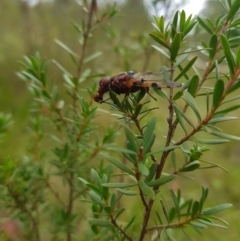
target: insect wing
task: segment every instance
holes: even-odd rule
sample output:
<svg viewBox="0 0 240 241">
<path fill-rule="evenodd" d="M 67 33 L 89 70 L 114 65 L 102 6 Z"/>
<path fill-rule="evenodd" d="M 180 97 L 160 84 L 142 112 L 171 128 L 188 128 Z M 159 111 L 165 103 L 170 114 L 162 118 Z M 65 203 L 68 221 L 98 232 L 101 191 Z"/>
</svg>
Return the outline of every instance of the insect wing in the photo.
<svg viewBox="0 0 240 241">
<path fill-rule="evenodd" d="M 160 88 L 168 88 L 181 87 L 181 84 L 174 82 L 170 81 L 167 81 L 167 79 L 169 80 L 170 77 L 169 74 L 170 71 L 165 71 L 161 72 L 154 72 L 140 73 L 136 73 L 133 77 L 139 82 L 139 86 L 146 86 L 151 87 L 149 86 Z M 163 80 L 163 74 L 166 79 L 164 78 Z M 168 78 L 166 77 L 168 76 Z M 137 83 L 136 85 L 138 85 Z"/>
</svg>

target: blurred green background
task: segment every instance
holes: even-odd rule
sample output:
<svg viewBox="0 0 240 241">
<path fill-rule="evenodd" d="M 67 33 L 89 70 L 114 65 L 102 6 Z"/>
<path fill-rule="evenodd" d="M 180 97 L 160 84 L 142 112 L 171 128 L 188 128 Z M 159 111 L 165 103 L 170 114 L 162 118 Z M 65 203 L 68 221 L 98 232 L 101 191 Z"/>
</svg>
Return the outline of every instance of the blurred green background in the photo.
<svg viewBox="0 0 240 241">
<path fill-rule="evenodd" d="M 42 57 L 50 60 L 57 59 L 69 72 L 76 71 L 68 54 L 54 40 L 59 39 L 77 53 L 80 51 L 79 36 L 75 31 L 72 22 L 80 24 L 85 15 L 80 5 L 74 0 L 41 1 L 31 7 L 27 1 L 15 0 L 1 0 L 0 7 L 0 112 L 11 113 L 14 119 L 14 123 L 0 145 L 0 162 L 9 155 L 17 161 L 27 152 L 29 138 L 27 126 L 31 103 L 31 97 L 27 90 L 25 84 L 15 76 L 20 67 L 19 63 L 24 55 L 32 55 L 39 51 Z M 155 1 L 129 0 L 127 1 L 119 1 L 117 6 L 119 13 L 109 22 L 94 32 L 87 50 L 90 53 L 101 51 L 102 55 L 89 65 L 94 74 L 105 74 L 110 75 L 131 69 L 137 72 L 145 70 L 155 71 L 160 70 L 159 61 L 163 64 L 167 64 L 166 60 L 150 47 L 152 43 L 148 35 L 153 29 L 152 24 L 152 15 L 157 9 L 162 14 L 172 17 L 172 11 L 178 9 L 180 3 L 171 2 L 171 6 L 164 1 Z M 208 206 L 229 202 L 235 206 L 219 215 L 230 223 L 229 230 L 225 230 L 213 228 L 204 231 L 204 237 L 195 236 L 197 240 L 212 240 L 218 236 L 217 240 L 240 240 L 240 189 L 238 184 L 240 180 L 240 162 L 239 158 L 240 152 L 239 142 L 232 141 L 227 144 L 209 147 L 213 150 L 205 154 L 205 159 L 217 163 L 227 169 L 228 173 L 220 169 L 210 169 L 203 171 L 197 171 L 194 177 L 210 189 Z M 206 3 L 199 14 L 212 19 L 224 10 L 214 1 Z M 240 135 L 239 120 L 220 125 L 228 134 Z M 52 63 L 49 72 L 50 79 L 58 84 L 60 89 L 63 85 L 62 77 L 57 67 Z M 191 193 L 187 179 L 184 183 L 187 187 L 187 192 L 182 194 L 188 198 L 192 196 L 200 196 L 201 189 L 196 190 L 196 185 L 192 185 Z M 98 14 L 100 15 L 104 8 L 110 8 L 114 1 L 98 1 Z M 97 122 L 98 126 L 105 130 L 104 120 L 108 115 L 100 112 Z M 205 66 L 205 60 L 203 56 L 199 56 L 198 68 L 200 72 Z M 164 111 L 168 107 L 162 107 L 161 112 L 156 113 L 164 123 Z M 191 45 L 196 47 L 198 39 L 191 36 Z M 84 83 L 91 85 L 99 79 L 91 79 Z M 235 111 L 232 116 L 240 116 L 239 111 Z M 198 28 L 199 33 L 204 39 L 204 33 Z M 113 117 L 111 126 L 117 125 Z M 198 102 L 199 107 L 203 107 L 205 103 Z M 179 184 L 175 182 L 172 188 L 176 188 Z M 107 106 L 100 105 L 103 109 L 108 110 Z M 156 2 L 156 9 L 150 2 Z M 190 10 L 186 13 L 190 15 Z"/>
</svg>

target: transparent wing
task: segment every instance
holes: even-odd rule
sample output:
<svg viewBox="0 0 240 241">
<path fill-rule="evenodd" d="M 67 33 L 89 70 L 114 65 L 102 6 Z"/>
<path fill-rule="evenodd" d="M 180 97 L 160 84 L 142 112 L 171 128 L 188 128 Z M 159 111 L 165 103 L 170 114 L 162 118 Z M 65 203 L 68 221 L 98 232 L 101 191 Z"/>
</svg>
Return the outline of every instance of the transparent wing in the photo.
<svg viewBox="0 0 240 241">
<path fill-rule="evenodd" d="M 177 83 L 178 82 L 173 82 L 169 80 L 170 78 L 170 71 L 165 71 L 161 72 L 154 72 L 138 73 L 134 74 L 133 78 L 135 78 L 139 83 L 140 86 L 140 82 L 143 86 L 149 86 L 163 88 L 170 87 L 174 88 L 175 87 L 181 87 L 181 84 Z M 137 83 L 136 85 L 138 85 Z"/>
</svg>

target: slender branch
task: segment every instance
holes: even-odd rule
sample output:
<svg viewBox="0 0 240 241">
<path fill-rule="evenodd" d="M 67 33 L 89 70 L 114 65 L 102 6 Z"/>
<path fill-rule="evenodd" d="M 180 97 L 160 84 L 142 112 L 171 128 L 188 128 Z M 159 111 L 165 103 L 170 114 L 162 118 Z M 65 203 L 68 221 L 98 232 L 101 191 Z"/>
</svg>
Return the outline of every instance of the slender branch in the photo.
<svg viewBox="0 0 240 241">
<path fill-rule="evenodd" d="M 87 27 L 83 34 L 83 44 L 81 50 L 81 52 L 78 64 L 77 75 L 77 79 L 79 79 L 81 72 L 83 64 L 83 62 L 85 55 L 87 44 L 89 36 L 90 31 L 91 31 L 93 19 L 94 13 L 97 9 L 97 5 L 96 0 L 92 0 L 90 5 L 89 10 L 88 18 Z"/>
<path fill-rule="evenodd" d="M 113 216 L 114 215 L 110 215 L 111 222 L 124 236 L 127 240 L 132 241 L 134 240 L 120 227 L 122 226 L 119 226 Z"/>
<path fill-rule="evenodd" d="M 39 232 L 38 223 L 37 221 L 29 210 L 26 206 L 27 203 L 22 201 L 19 199 L 19 195 L 14 192 L 11 188 L 10 185 L 7 185 L 8 190 L 10 195 L 12 196 L 13 200 L 15 200 L 16 205 L 23 213 L 27 214 L 31 221 L 32 221 L 33 229 L 34 240 L 38 241 L 40 240 L 40 236 Z"/>
<path fill-rule="evenodd" d="M 58 192 L 55 191 L 47 180 L 44 180 L 46 187 L 50 189 L 50 190 L 59 202 L 63 207 L 67 207 L 66 206 L 60 197 L 58 193 Z"/>
<path fill-rule="evenodd" d="M 74 175 L 71 171 L 70 176 L 67 180 L 68 180 L 70 190 L 69 191 L 68 198 L 67 211 L 67 215 L 69 218 L 72 212 L 73 206 L 74 197 L 73 199 L 73 196 L 74 192 L 73 187 L 73 183 Z M 72 239 L 71 229 L 70 231 L 69 229 L 66 231 L 66 235 L 67 241 L 71 241 Z"/>
</svg>

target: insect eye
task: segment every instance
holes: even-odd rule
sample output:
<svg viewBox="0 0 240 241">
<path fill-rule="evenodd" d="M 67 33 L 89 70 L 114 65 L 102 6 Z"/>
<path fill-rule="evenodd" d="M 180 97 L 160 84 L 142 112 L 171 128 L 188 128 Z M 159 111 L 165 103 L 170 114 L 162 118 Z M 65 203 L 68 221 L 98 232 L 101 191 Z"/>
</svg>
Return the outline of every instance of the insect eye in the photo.
<svg viewBox="0 0 240 241">
<path fill-rule="evenodd" d="M 133 76 L 134 75 L 134 71 L 128 71 L 128 75 Z"/>
</svg>

